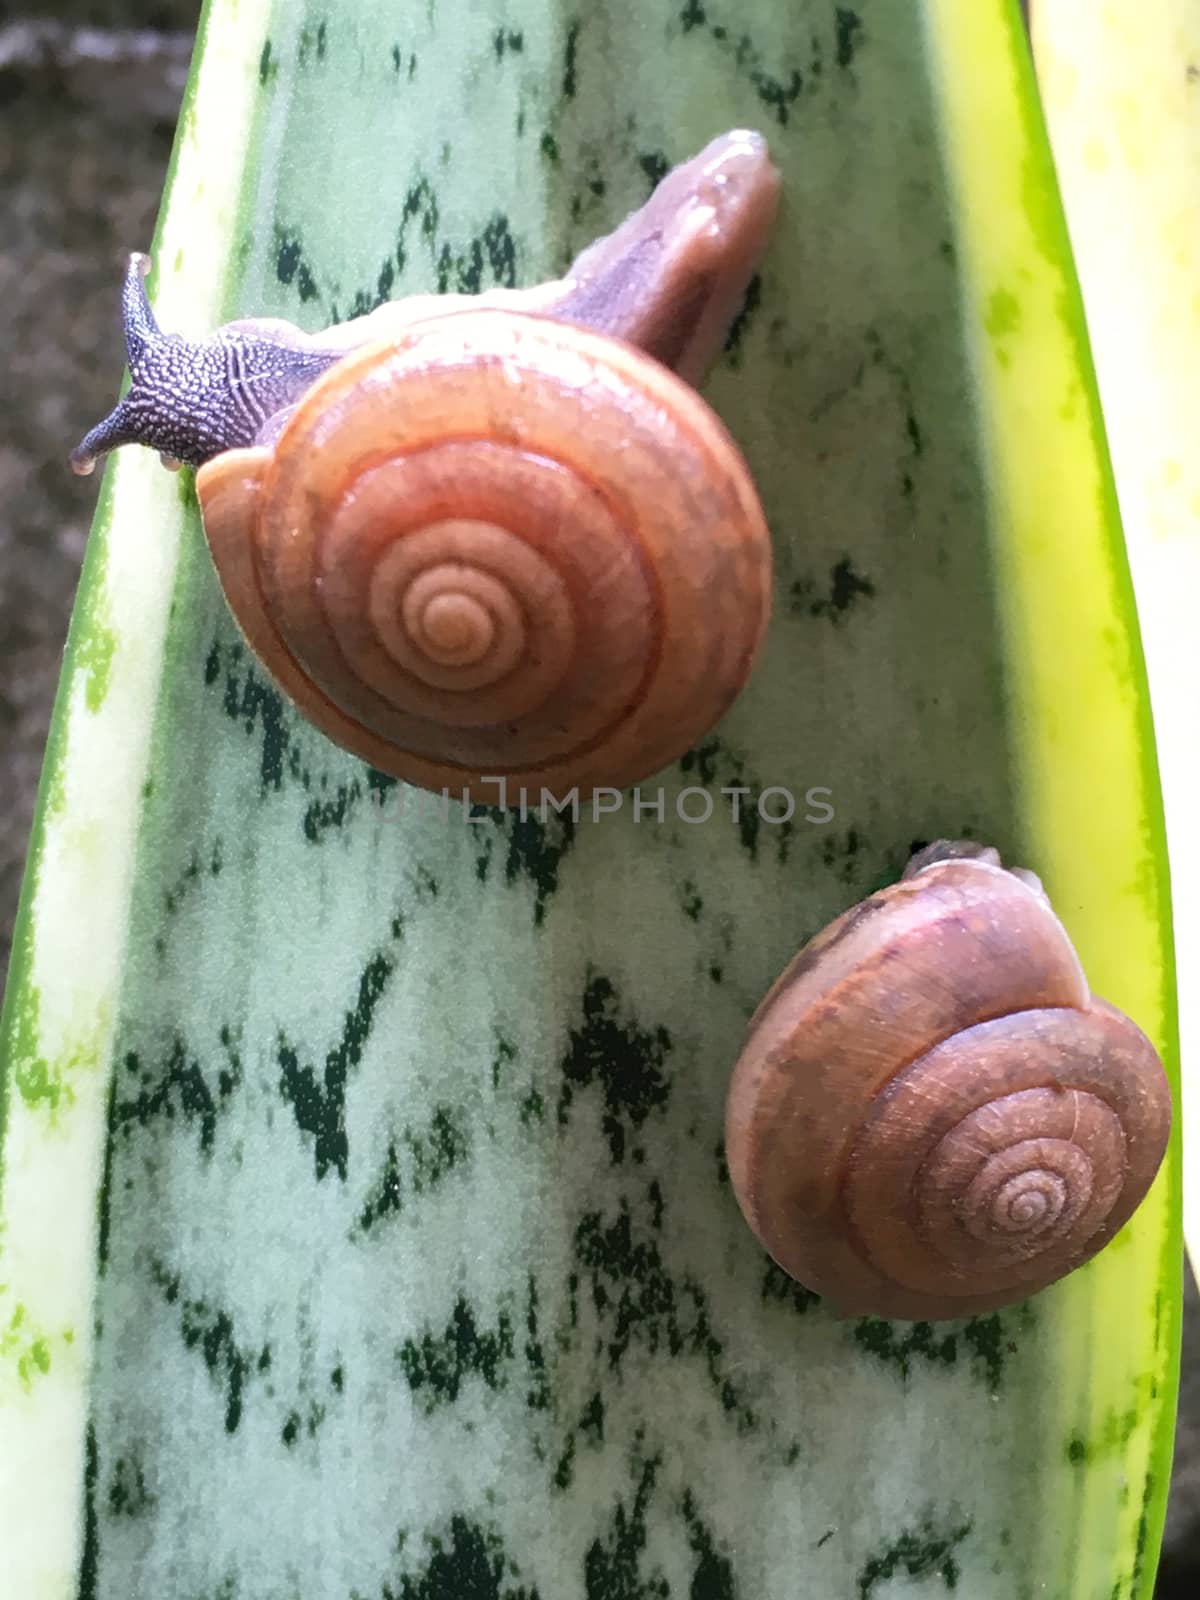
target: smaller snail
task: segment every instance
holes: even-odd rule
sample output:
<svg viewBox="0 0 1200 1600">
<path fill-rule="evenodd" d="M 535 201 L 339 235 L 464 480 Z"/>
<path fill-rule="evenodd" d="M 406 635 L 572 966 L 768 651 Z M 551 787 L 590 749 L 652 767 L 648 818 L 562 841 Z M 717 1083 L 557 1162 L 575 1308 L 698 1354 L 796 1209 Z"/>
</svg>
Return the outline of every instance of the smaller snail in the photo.
<svg viewBox="0 0 1200 1600">
<path fill-rule="evenodd" d="M 1074 1270 L 1103 1248 L 1141 1203 L 1163 1160 L 1171 1124 L 1170 1088 L 1155 1049 L 1128 1016 L 1090 994 L 1078 957 L 1035 876 L 1002 867 L 997 851 L 943 840 L 914 856 L 900 881 L 844 913 L 800 951 L 759 1006 L 732 1076 L 726 1108 L 726 1151 L 733 1188 L 749 1225 L 780 1267 L 846 1314 L 928 1320 L 966 1316 L 1023 1300 Z"/>
<path fill-rule="evenodd" d="M 160 332 L 144 293 L 145 257 L 132 257 L 122 300 L 132 388 L 71 456 L 76 471 L 90 471 L 100 453 L 134 441 L 155 447 L 169 464 L 195 465 L 204 528 L 224 593 L 247 642 L 291 700 L 335 742 L 399 779 L 462 796 L 490 781 L 554 794 L 633 784 L 683 754 L 726 712 L 748 678 L 770 615 L 771 539 L 747 464 L 723 424 L 693 389 L 722 344 L 766 244 L 778 202 L 779 177 L 760 135 L 734 130 L 667 175 L 644 206 L 578 258 L 564 278 L 532 289 L 405 299 L 315 336 L 273 319 L 234 321 L 199 343 Z"/>
</svg>

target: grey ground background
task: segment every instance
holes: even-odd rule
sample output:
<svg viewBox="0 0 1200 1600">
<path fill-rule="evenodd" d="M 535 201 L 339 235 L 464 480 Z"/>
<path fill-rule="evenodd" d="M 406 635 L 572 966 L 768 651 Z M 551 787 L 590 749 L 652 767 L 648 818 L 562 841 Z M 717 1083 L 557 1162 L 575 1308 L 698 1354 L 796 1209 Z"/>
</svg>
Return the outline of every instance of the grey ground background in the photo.
<svg viewBox="0 0 1200 1600">
<path fill-rule="evenodd" d="M 149 246 L 200 0 L 66 0 L 23 7 L 19 17 L 0 0 L 0 682 L 0 986 L 6 969 L 26 846 L 63 645 L 95 498 L 95 483 L 75 478 L 66 467 L 65 454 L 83 430 L 107 411 L 114 398 L 124 360 L 116 314 L 120 273 L 128 249 Z M 1189 1275 L 1178 1445 L 1156 1600 L 1177 1600 L 1200 1593 L 1200 1297 Z"/>
</svg>

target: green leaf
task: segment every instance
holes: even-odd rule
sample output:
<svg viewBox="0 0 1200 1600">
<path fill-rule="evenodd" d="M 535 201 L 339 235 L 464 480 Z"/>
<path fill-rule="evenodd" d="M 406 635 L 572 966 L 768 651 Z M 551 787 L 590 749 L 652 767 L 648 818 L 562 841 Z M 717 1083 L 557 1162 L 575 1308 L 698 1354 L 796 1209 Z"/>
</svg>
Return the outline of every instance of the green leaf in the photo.
<svg viewBox="0 0 1200 1600">
<path fill-rule="evenodd" d="M 153 296 L 163 326 L 193 332 L 250 311 L 320 326 L 391 295 L 539 281 L 646 196 L 656 176 L 727 126 L 760 126 L 785 174 L 779 232 L 732 348 L 707 387 L 756 471 L 777 545 L 777 603 L 764 659 L 742 700 L 701 748 L 662 777 L 663 812 L 563 819 L 442 813 L 337 752 L 289 711 L 242 650 L 213 578 L 190 487 L 131 450 L 107 469 L 56 712 L 3 1023 L 7 1094 L 0 1207 L 0 1537 L 16 1592 L 33 1595 L 575 1600 L 883 1595 L 912 1585 L 984 1599 L 1149 1594 L 1166 1483 L 1179 1322 L 1178 1146 L 1137 1217 L 1095 1263 L 1020 1308 L 954 1325 L 840 1321 L 769 1265 L 737 1214 L 720 1155 L 724 1088 L 750 1012 L 797 945 L 833 914 L 899 871 L 914 840 L 971 833 L 1040 871 L 1097 990 L 1133 1014 L 1176 1070 L 1174 991 L 1161 808 L 1140 644 L 1080 307 L 1017 9 L 994 0 L 866 7 L 696 0 L 578 10 L 552 0 L 470 7 L 213 0 L 207 9 L 154 252 Z M 676 803 L 688 787 L 713 795 L 709 821 L 683 821 Z M 737 823 L 722 787 L 746 789 Z"/>
<path fill-rule="evenodd" d="M 1196 154 L 1200 133 L 1200 15 L 1182 0 L 1153 0 L 1133 16 L 1062 0 L 1044 0 L 1032 14 L 1038 71 L 1066 210 L 1075 244 L 1145 642 L 1166 804 L 1174 896 L 1174 933 L 1180 971 L 1195 971 L 1200 963 L 1200 847 L 1193 825 L 1200 772 L 1194 725 L 1200 674 L 1189 604 L 1200 588 L 1200 481 L 1192 452 L 1200 417 L 1200 299 L 1197 295 L 1195 241 L 1200 223 Z M 1200 997 L 1186 985 L 1179 992 L 1185 1115 L 1195 1096 L 1200 1027 Z M 1184 1185 L 1184 1230 L 1193 1264 L 1200 1259 L 1200 1190 Z"/>
</svg>

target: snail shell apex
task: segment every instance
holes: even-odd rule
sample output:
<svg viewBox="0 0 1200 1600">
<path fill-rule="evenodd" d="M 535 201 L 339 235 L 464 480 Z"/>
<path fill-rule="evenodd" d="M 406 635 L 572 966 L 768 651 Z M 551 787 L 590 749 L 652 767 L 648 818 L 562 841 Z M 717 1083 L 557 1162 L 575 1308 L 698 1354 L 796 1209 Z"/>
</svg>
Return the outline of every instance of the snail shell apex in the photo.
<svg viewBox="0 0 1200 1600">
<path fill-rule="evenodd" d="M 633 784 L 681 755 L 723 715 L 748 678 L 769 618 L 772 571 L 769 535 L 748 468 L 719 418 L 681 378 L 622 341 L 537 315 L 473 308 L 430 319 L 342 358 L 303 395 L 272 446 L 227 451 L 202 466 L 196 477 L 207 537 L 227 600 L 251 647 L 302 711 L 338 743 L 400 779 L 461 795 L 488 777 L 551 793 Z"/>
<path fill-rule="evenodd" d="M 759 1007 L 730 1082 L 725 1147 L 735 1194 L 749 1223 L 774 1259 L 794 1278 L 829 1298 L 842 1314 L 934 1319 L 986 1312 L 1028 1297 L 1098 1253 L 1143 1200 L 1165 1153 L 1171 1118 L 1170 1088 L 1152 1045 L 1130 1019 L 1092 995 L 1068 936 L 1037 887 L 989 861 L 958 859 L 932 864 L 844 913 L 798 954 Z"/>
</svg>

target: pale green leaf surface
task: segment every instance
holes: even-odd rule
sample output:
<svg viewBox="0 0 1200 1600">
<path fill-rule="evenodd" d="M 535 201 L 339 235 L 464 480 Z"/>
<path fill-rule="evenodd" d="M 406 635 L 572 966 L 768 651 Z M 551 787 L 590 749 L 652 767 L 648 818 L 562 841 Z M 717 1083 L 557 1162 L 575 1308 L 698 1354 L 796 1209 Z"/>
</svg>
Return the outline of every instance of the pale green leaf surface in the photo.
<svg viewBox="0 0 1200 1600">
<path fill-rule="evenodd" d="M 0 1543 L 8 1592 L 35 1600 L 72 1592 L 81 1549 L 86 1417 L 96 1274 L 96 1201 L 103 1166 L 105 1112 L 136 865 L 140 804 L 178 562 L 181 525 L 177 487 L 150 456 L 128 453 L 107 474 L 82 579 L 47 757 L 6 1002 L 0 1097 L 0 1415 Z M 184 105 L 172 168 L 173 209 L 164 214 L 156 245 L 166 255 L 188 248 L 190 277 L 158 280 L 163 317 L 195 316 L 207 324 L 221 311 L 217 295 L 245 154 L 246 117 L 237 115 L 237 89 L 257 87 L 237 38 L 219 26 L 200 30 L 195 57 L 207 74 L 194 74 Z"/>
<path fill-rule="evenodd" d="M 778 549 L 777 609 L 761 668 L 702 752 L 662 776 L 666 811 L 566 821 L 444 815 L 339 754 L 288 711 L 243 653 L 217 590 L 192 503 L 147 455 L 110 468 L 60 703 L 6 1015 L 10 1086 L 4 1152 L 2 1293 L 26 1310 L 1 1376 L 0 1535 L 34 1596 L 466 1600 L 781 1600 L 951 1590 L 986 1599 L 1148 1593 L 1160 1514 L 1177 1342 L 1177 1160 L 1105 1258 L 1020 1309 L 941 1328 L 836 1319 L 769 1265 L 738 1216 L 719 1155 L 725 1083 L 750 1011 L 797 944 L 837 910 L 899 871 L 913 839 L 973 832 L 1042 871 L 1099 990 L 1129 1009 L 1174 1062 L 1174 1013 L 1161 823 L 1141 661 L 1086 349 L 1022 43 L 1006 5 L 976 4 L 968 34 L 950 5 L 616 6 L 579 14 L 551 4 L 320 7 L 213 0 L 157 246 L 160 319 L 191 330 L 252 310 L 319 325 L 395 294 L 537 281 L 646 196 L 655 175 L 727 126 L 762 127 L 785 174 L 785 205 L 758 299 L 708 388 L 758 474 Z M 799 797 L 789 827 L 757 820 L 753 801 L 770 785 Z M 711 821 L 681 822 L 674 802 L 688 785 L 713 793 Z M 834 821 L 806 823 L 805 790 L 829 789 Z M 739 826 L 721 785 L 752 790 Z"/>
</svg>

